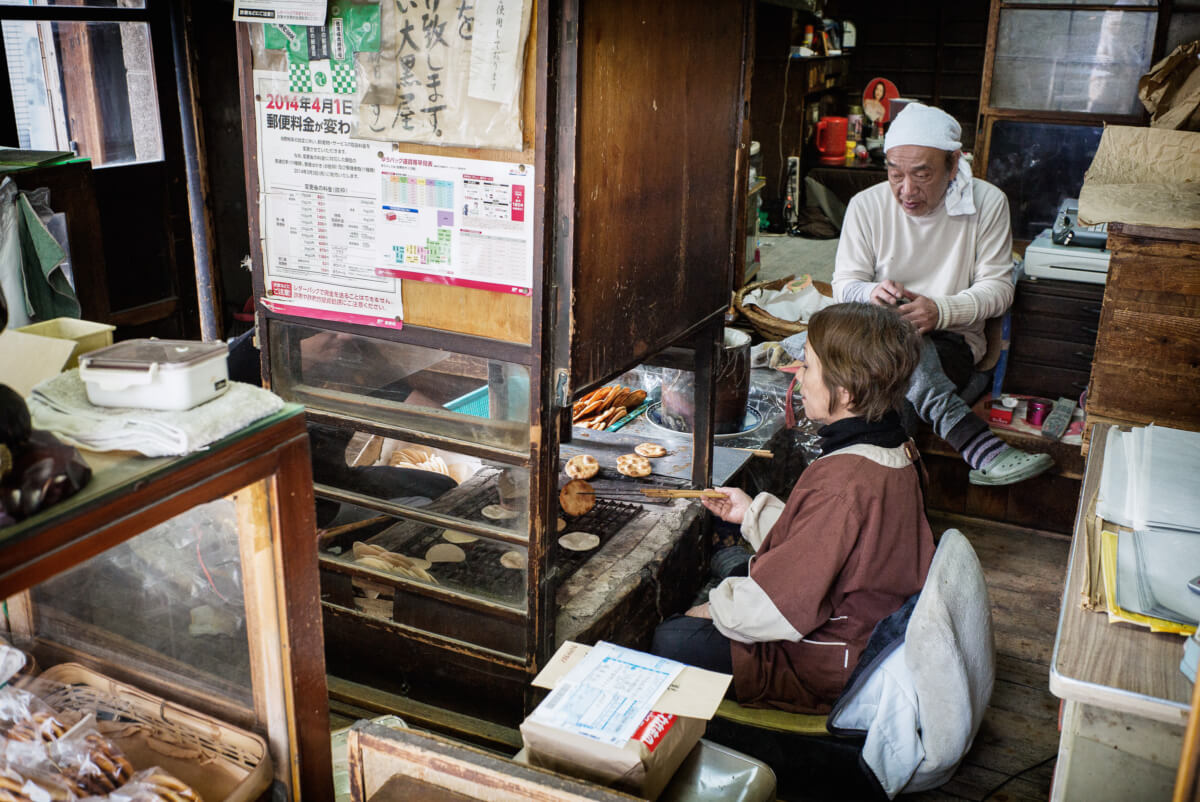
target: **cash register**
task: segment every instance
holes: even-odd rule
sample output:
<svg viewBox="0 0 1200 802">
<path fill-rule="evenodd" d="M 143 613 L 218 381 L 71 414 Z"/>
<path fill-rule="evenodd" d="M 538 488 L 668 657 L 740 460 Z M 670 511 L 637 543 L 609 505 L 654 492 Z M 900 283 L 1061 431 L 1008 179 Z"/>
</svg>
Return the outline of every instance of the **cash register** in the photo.
<svg viewBox="0 0 1200 802">
<path fill-rule="evenodd" d="M 1111 251 L 1105 248 L 1107 237 L 1107 224 L 1085 225 L 1078 220 L 1078 199 L 1064 199 L 1061 203 L 1052 228 L 1043 231 L 1030 243 L 1025 252 L 1024 275 L 1100 284 L 1105 283 Z"/>
</svg>

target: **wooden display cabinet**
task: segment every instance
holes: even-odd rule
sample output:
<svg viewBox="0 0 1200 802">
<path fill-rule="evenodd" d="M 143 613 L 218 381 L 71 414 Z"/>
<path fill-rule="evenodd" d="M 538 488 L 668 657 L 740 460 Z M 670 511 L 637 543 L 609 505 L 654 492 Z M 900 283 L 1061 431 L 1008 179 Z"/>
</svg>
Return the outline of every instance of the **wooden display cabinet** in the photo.
<svg viewBox="0 0 1200 802">
<path fill-rule="evenodd" d="M 151 459 L 123 453 L 85 455 L 94 472 L 91 481 L 76 495 L 0 532 L 0 593 L 7 601 L 7 632 L 15 644 L 31 653 L 42 671 L 60 663 L 78 663 L 105 676 L 261 736 L 268 745 L 276 788 L 288 799 L 333 799 L 328 710 L 320 621 L 310 461 L 302 409 L 293 405 L 187 457 Z"/>
<path fill-rule="evenodd" d="M 1004 387 L 1010 393 L 1079 399 L 1087 387 L 1099 324 L 1104 285 L 1027 277 L 1018 281 L 1012 311 L 1012 336 Z"/>
<path fill-rule="evenodd" d="M 523 115 L 524 149 L 516 151 L 392 144 L 393 151 L 533 165 L 536 182 L 533 194 L 533 283 L 528 297 L 404 279 L 401 330 L 282 316 L 259 304 L 256 312 L 265 378 L 277 393 L 306 405 L 314 439 L 314 470 L 318 503 L 352 519 L 383 518 L 379 525 L 323 540 L 320 556 L 329 673 L 424 702 L 514 724 L 527 708 L 528 681 L 555 649 L 555 592 L 572 569 L 555 554 L 560 440 L 569 439 L 571 402 L 672 346 L 692 348 L 697 376 L 694 484 L 706 485 L 711 471 L 715 351 L 722 337 L 723 313 L 743 266 L 748 138 L 746 122 L 753 4 L 745 0 L 721 0 L 698 13 L 693 3 L 676 0 L 649 6 L 629 0 L 571 0 L 561 3 L 535 2 L 525 61 Z M 461 533 L 497 576 L 486 585 L 445 564 L 434 571 L 439 580 L 377 570 L 350 551 L 355 540 L 431 545 L 445 528 Z M 255 126 L 244 126 L 256 298 L 265 297 Z M 449 484 L 429 472 L 380 473 L 390 456 L 435 448 L 450 466 L 472 466 Z M 248 28 L 239 30 L 244 118 L 254 119 L 253 44 Z M 498 521 L 479 514 L 482 498 L 517 512 Z M 353 357 L 322 355 L 321 337 L 350 347 Z M 404 446 L 381 454 L 381 437 Z M 513 568 L 495 568 L 508 553 Z"/>
</svg>

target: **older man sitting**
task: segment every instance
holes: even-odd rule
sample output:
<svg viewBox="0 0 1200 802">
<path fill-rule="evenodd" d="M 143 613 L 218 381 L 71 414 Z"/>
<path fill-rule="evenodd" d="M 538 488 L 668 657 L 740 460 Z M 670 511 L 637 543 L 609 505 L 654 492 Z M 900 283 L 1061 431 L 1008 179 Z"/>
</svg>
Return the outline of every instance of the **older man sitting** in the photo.
<svg viewBox="0 0 1200 802">
<path fill-rule="evenodd" d="M 968 480 L 977 485 L 1007 485 L 1037 476 L 1054 464 L 1050 455 L 1027 453 L 1004 444 L 957 395 L 986 351 L 984 322 L 1005 312 L 1013 300 L 1011 231 L 1007 199 L 997 187 L 971 176 L 969 163 L 962 157 L 959 124 L 943 110 L 911 102 L 892 121 L 884 145 L 889 180 L 856 194 L 848 205 L 837 253 L 833 283 L 835 299 L 893 306 L 925 336 L 921 362 L 910 383 L 907 397 L 920 417 L 959 452 L 972 468 Z"/>
</svg>

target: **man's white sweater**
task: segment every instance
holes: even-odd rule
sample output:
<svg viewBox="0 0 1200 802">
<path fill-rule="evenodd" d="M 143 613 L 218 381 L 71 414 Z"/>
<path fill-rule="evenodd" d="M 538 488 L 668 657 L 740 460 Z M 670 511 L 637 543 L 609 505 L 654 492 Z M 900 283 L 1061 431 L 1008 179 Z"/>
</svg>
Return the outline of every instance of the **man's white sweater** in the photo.
<svg viewBox="0 0 1200 802">
<path fill-rule="evenodd" d="M 836 300 L 868 302 L 872 291 L 883 280 L 890 279 L 936 302 L 939 316 L 936 328 L 962 334 L 978 362 L 987 350 L 983 323 L 1007 310 L 1013 300 L 1011 230 L 1007 198 L 997 187 L 973 178 L 974 215 L 948 216 L 944 204 L 928 215 L 913 218 L 904 212 L 886 181 L 856 194 L 848 205 L 837 252 L 833 286 Z"/>
</svg>

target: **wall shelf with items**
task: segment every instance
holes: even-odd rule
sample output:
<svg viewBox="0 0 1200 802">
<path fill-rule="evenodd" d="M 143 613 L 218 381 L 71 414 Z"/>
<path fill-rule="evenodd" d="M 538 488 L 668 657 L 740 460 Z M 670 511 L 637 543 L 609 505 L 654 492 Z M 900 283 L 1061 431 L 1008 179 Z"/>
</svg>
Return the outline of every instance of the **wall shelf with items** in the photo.
<svg viewBox="0 0 1200 802">
<path fill-rule="evenodd" d="M 846 111 L 837 107 L 839 95 L 845 89 L 850 61 L 849 55 L 790 58 L 792 21 L 790 9 L 759 3 L 756 10 L 755 55 L 750 110 L 750 120 L 753 139 L 760 142 L 763 164 L 761 175 L 767 182 L 761 193 L 764 205 L 770 209 L 780 208 L 788 190 L 788 157 L 801 157 L 798 186 L 803 186 L 803 176 L 809 167 L 805 150 L 811 146 L 814 111 L 826 114 Z"/>
</svg>

